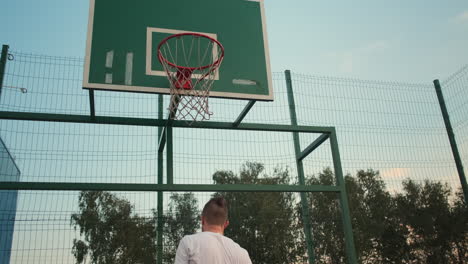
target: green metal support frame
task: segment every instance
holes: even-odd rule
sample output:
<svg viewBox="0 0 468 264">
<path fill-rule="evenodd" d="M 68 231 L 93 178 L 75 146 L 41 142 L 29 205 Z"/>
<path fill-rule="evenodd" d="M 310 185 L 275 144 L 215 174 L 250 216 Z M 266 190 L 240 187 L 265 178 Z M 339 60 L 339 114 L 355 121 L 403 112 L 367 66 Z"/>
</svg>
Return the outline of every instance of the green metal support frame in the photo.
<svg viewBox="0 0 468 264">
<path fill-rule="evenodd" d="M 87 115 L 76 115 L 56 114 L 21 112 L 0 111 L 0 119 L 32 121 L 61 122 L 68 123 L 99 124 L 112 125 L 135 126 L 160 127 L 166 126 L 168 119 L 133 118 L 125 117 L 95 116 L 94 119 Z M 271 124 L 247 123 L 241 123 L 238 127 L 234 127 L 231 122 L 225 122 L 203 121 L 190 124 L 184 121 L 180 121 L 174 120 L 170 126 L 174 128 L 188 128 L 211 129 L 233 130 L 252 131 L 288 132 L 329 134 L 333 133 L 334 127 L 307 126 L 299 126 Z"/>
<path fill-rule="evenodd" d="M 320 136 L 313 142 L 303 151 L 299 154 L 297 158 L 298 160 L 302 160 L 306 157 L 312 152 L 316 149 L 329 138 L 329 135 L 327 134 L 323 134 Z"/>
<path fill-rule="evenodd" d="M 158 190 L 157 197 L 157 264 L 162 264 L 163 258 L 163 224 L 164 226 L 163 217 L 163 192 Z M 161 148 L 161 139 L 158 148 L 158 162 L 157 181 L 158 185 L 163 185 L 163 148 Z M 163 95 L 159 94 L 158 97 L 158 118 L 161 119 L 163 118 Z M 165 138 L 164 134 L 163 127 L 158 127 L 158 135 L 159 139 Z"/>
<path fill-rule="evenodd" d="M 95 104 L 94 95 L 94 91 L 93 89 L 89 89 L 89 95 L 90 111 L 90 115 L 93 119 L 95 116 Z"/>
<path fill-rule="evenodd" d="M 306 193 L 315 192 L 331 192 L 339 194 L 343 216 L 343 222 L 345 231 L 346 247 L 349 263 L 356 263 L 349 212 L 336 139 L 336 134 L 334 127 L 307 126 L 298 126 L 295 116 L 291 125 L 285 125 L 232 122 L 197 122 L 190 124 L 186 122 L 169 119 L 162 119 L 162 108 L 157 119 L 98 116 L 72 115 L 37 113 L 0 111 L 0 119 L 32 121 L 114 125 L 158 127 L 159 144 L 158 149 L 158 174 L 157 184 L 94 183 L 54 182 L 0 182 L 0 190 L 53 190 L 74 191 L 89 190 L 158 192 L 158 222 L 157 226 L 158 246 L 158 263 L 162 260 L 163 204 L 163 192 L 182 192 L 186 191 L 207 192 L 297 192 L 301 194 L 303 208 L 307 209 L 303 211 L 304 223 L 308 223 L 308 208 Z M 299 177 L 299 185 L 254 185 L 246 184 L 224 185 L 202 184 L 173 184 L 173 131 L 176 128 L 217 129 L 247 131 L 283 132 L 293 133 Z M 310 153 L 329 138 L 331 139 L 333 158 L 338 186 L 305 185 L 304 171 L 302 161 Z M 321 135 L 305 149 L 301 151 L 299 143 L 299 133 L 312 133 Z M 166 145 L 167 182 L 163 184 L 163 153 Z M 314 263 L 313 247 L 310 233 L 308 240 L 309 262 Z M 251 101 L 242 112 L 247 113 L 255 102 Z M 159 99 L 159 106 L 163 105 L 162 95 Z M 310 230 L 310 225 L 306 229 Z"/>
<path fill-rule="evenodd" d="M 356 253 L 354 239 L 352 229 L 352 224 L 351 220 L 347 194 L 341 163 L 336 133 L 331 133 L 330 138 L 330 143 L 332 154 L 337 187 L 338 186 L 340 189 L 339 196 L 341 211 L 343 228 L 345 235 L 346 255 L 349 263 L 358 263 Z"/>
<path fill-rule="evenodd" d="M 264 185 L 242 184 L 161 184 L 137 184 L 115 183 L 87 183 L 65 182 L 0 182 L 0 190 L 45 190 L 56 191 L 60 190 L 67 191 L 95 190 L 110 191 L 154 192 L 156 191 L 169 192 L 185 192 L 189 191 L 202 192 L 300 192 L 340 192 L 341 188 L 334 186 L 312 185 Z"/>
<path fill-rule="evenodd" d="M 255 103 L 256 101 L 254 100 L 250 100 L 243 110 L 236 120 L 234 121 L 233 126 L 236 127 L 240 124 L 248 113 Z"/>
<path fill-rule="evenodd" d="M 163 152 L 165 147 L 166 141 L 166 127 L 159 127 L 159 131 L 158 136 L 159 137 L 158 152 Z"/>
<path fill-rule="evenodd" d="M 331 133 L 324 133 L 321 135 L 305 149 L 302 152 L 300 148 L 299 132 L 293 132 L 293 138 L 296 157 L 296 161 L 298 173 L 299 185 L 305 185 L 305 178 L 303 164 L 302 160 L 316 149 L 330 137 L 331 148 L 337 187 L 339 188 L 339 198 L 341 207 L 342 221 L 345 234 L 346 253 L 349 264 L 357 264 L 356 254 L 351 221 L 349 208 L 341 164 L 338 145 L 335 128 L 331 128 Z M 307 243 L 307 247 L 309 255 L 309 263 L 315 263 L 314 244 L 311 228 L 309 221 L 310 219 L 307 196 L 306 193 L 301 193 L 301 202 L 304 227 L 304 231 Z M 286 70 L 285 75 L 290 113 L 292 126 L 298 127 L 295 105 L 291 74 L 290 70 Z"/>
<path fill-rule="evenodd" d="M 303 225 L 306 242 L 309 261 L 310 264 L 315 263 L 315 257 L 313 235 L 311 230 L 309 210 L 308 198 L 306 193 L 300 193 Z M 288 101 L 291 123 L 292 126 L 298 126 L 297 120 L 293 90 L 292 85 L 291 74 L 289 70 L 285 70 L 285 77 L 287 89 Z M 293 132 L 293 140 L 295 152 L 299 184 L 304 187 L 305 183 L 305 176 L 302 159 L 305 157 L 300 158 L 301 154 L 299 134 L 298 132 Z"/>
</svg>

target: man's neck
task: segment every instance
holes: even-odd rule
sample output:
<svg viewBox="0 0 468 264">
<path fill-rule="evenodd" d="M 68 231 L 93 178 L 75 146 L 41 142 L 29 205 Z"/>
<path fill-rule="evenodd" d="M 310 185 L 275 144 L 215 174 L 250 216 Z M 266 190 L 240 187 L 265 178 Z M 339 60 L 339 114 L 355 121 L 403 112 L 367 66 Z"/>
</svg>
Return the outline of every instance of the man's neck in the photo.
<svg viewBox="0 0 468 264">
<path fill-rule="evenodd" d="M 224 235 L 224 229 L 220 226 L 211 225 L 207 225 L 202 228 L 203 230 L 201 231 L 206 232 L 210 232 L 217 233 L 223 235 Z"/>
</svg>

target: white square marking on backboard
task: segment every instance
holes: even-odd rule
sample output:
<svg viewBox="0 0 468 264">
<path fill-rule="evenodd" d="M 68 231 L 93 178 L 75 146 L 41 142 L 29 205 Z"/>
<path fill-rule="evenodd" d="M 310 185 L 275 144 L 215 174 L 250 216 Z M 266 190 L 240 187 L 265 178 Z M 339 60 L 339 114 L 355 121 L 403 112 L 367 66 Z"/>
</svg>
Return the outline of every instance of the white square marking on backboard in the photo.
<svg viewBox="0 0 468 264">
<path fill-rule="evenodd" d="M 171 29 L 147 27 L 146 48 L 146 75 L 157 76 L 167 76 L 166 71 L 160 71 L 152 70 L 151 65 L 152 67 L 153 37 L 153 32 L 160 33 L 171 34 L 190 33 L 194 33 L 203 34 L 208 36 L 216 40 L 217 40 L 217 34 L 201 32 L 188 31 Z M 213 44 L 213 58 L 218 58 L 218 52 L 215 46 Z M 219 68 L 214 71 L 215 77 L 214 75 L 214 80 L 219 80 Z M 193 77 L 197 78 L 202 77 L 198 74 L 193 74 Z M 154 52 L 158 52 L 155 49 Z"/>
</svg>

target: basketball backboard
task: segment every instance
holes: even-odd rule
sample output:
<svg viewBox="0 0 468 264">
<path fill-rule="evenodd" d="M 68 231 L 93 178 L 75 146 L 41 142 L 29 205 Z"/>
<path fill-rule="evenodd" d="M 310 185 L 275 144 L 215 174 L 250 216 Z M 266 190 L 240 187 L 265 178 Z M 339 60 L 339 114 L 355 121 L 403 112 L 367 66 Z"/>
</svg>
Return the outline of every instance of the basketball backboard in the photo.
<svg viewBox="0 0 468 264">
<path fill-rule="evenodd" d="M 216 77 L 209 97 L 217 97 L 272 101 L 273 96 L 264 5 L 263 0 L 142 0 L 135 1 L 125 0 L 90 0 L 90 9 L 86 50 L 83 88 L 90 89 L 169 94 L 169 83 L 165 72 L 157 57 L 157 47 L 161 40 L 173 34 L 192 32 L 205 34 L 221 42 L 224 47 L 225 54 L 222 66 L 214 73 Z"/>
</svg>

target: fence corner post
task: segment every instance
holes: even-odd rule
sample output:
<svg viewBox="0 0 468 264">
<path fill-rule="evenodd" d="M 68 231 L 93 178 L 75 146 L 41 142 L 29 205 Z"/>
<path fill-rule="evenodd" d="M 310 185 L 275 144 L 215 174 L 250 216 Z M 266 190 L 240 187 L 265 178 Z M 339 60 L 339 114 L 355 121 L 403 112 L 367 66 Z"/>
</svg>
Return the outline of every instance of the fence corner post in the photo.
<svg viewBox="0 0 468 264">
<path fill-rule="evenodd" d="M 5 72 L 6 64 L 8 57 L 8 52 L 9 46 L 7 45 L 3 45 L 2 48 L 0 60 L 0 99 L 2 93 L 3 83 Z"/>
<path fill-rule="evenodd" d="M 449 140 L 452 152 L 455 162 L 457 170 L 461 184 L 464 196 L 465 203 L 468 203 L 468 189 L 467 182 L 461 158 L 458 149 L 455 137 L 452 126 L 450 120 L 448 112 L 443 95 L 442 90 L 440 83 L 438 79 L 433 81 L 437 96 L 439 104 L 442 114 L 447 133 Z"/>
</svg>

